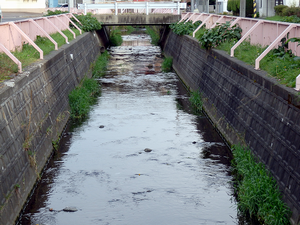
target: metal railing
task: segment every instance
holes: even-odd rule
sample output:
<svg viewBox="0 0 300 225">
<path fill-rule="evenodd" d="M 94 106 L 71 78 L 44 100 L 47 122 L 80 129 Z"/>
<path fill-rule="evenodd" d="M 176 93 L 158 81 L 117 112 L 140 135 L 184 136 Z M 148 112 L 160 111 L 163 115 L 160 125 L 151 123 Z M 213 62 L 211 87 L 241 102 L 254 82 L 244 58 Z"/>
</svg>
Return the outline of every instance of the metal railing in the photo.
<svg viewBox="0 0 300 225">
<path fill-rule="evenodd" d="M 186 6 L 186 3 L 183 3 L 177 2 L 176 3 L 170 2 L 126 2 L 122 3 L 114 2 L 115 3 L 99 4 L 78 4 L 78 9 L 80 10 L 84 10 L 84 14 L 86 14 L 88 9 L 89 10 L 99 10 L 98 14 L 99 13 L 101 13 L 101 10 L 105 10 L 108 12 L 115 13 L 113 14 L 118 15 L 118 13 L 144 13 L 149 16 L 149 13 L 165 13 L 180 14 L 180 9 L 184 8 L 185 10 Z"/>
<path fill-rule="evenodd" d="M 249 41 L 253 45 L 259 45 L 263 47 L 267 47 L 264 52 L 257 56 L 254 69 L 259 70 L 260 61 L 274 48 L 278 47 L 282 39 L 288 35 L 289 38 L 300 37 L 300 24 L 289 23 L 256 19 L 241 17 L 203 13 L 182 13 L 182 19 L 179 21 L 193 21 L 194 24 L 197 21 L 202 21 L 201 25 L 192 33 L 194 38 L 196 33 L 205 23 L 206 28 L 212 28 L 218 24 L 230 22 L 231 26 L 238 24 L 242 29 L 242 38 L 236 43 L 232 47 L 230 56 L 234 58 L 234 52 L 237 47 L 244 41 Z M 297 43 L 288 42 L 288 47 L 296 56 L 300 56 L 300 49 L 297 45 L 299 44 Z M 296 90 L 300 92 L 300 73 L 296 79 Z"/>
<path fill-rule="evenodd" d="M 58 32 L 65 39 L 66 43 L 69 43 L 66 35 L 61 31 L 68 29 L 72 33 L 74 38 L 76 38 L 75 34 L 69 27 L 69 23 L 73 24 L 73 26 L 77 28 L 81 34 L 82 32 L 70 18 L 72 17 L 79 22 L 73 14 L 69 13 L 68 14 L 54 15 L 56 16 L 41 17 L 32 19 L 22 20 L 12 22 L 0 23 L 0 53 L 4 53 L 12 59 L 18 66 L 18 72 L 22 72 L 22 63 L 11 53 L 12 51 L 21 50 L 24 43 L 28 43 L 34 47 L 38 51 L 40 55 L 40 59 L 44 58 L 43 52 L 34 42 L 38 36 L 45 37 L 49 39 L 54 45 L 56 51 L 58 48 L 56 41 L 51 38 L 50 34 Z"/>
</svg>

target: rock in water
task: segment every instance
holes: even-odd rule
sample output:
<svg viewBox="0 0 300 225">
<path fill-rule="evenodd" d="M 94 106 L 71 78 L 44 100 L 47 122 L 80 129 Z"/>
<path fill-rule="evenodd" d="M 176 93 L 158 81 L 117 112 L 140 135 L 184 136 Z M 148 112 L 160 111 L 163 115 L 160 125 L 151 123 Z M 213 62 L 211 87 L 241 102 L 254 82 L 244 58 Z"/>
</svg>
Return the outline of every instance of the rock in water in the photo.
<svg viewBox="0 0 300 225">
<path fill-rule="evenodd" d="M 68 212 L 74 212 L 78 211 L 76 207 L 65 207 L 63 210 L 63 211 Z"/>
<path fill-rule="evenodd" d="M 148 148 L 145 148 L 144 151 L 147 152 L 151 152 L 152 150 Z"/>
</svg>

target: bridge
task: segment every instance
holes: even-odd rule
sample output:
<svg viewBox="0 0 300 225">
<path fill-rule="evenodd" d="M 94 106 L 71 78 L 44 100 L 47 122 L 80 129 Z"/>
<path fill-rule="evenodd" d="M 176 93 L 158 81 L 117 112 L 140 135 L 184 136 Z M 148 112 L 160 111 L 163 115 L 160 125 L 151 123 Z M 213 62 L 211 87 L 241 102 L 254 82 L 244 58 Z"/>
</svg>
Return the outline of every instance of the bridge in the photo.
<svg viewBox="0 0 300 225">
<path fill-rule="evenodd" d="M 166 25 L 177 22 L 181 19 L 181 10 L 186 9 L 186 3 L 172 2 L 124 2 L 120 3 L 116 2 L 114 3 L 92 4 L 79 4 L 78 7 L 79 10 L 83 10 L 85 15 L 88 12 L 93 12 L 94 16 L 100 22 L 104 25 L 114 26 L 117 25 Z"/>
<path fill-rule="evenodd" d="M 102 23 L 102 25 L 107 26 L 113 26 L 134 25 L 167 25 L 178 22 L 181 18 L 181 16 L 179 15 L 165 14 L 152 14 L 148 15 L 144 14 L 121 14 L 117 15 L 105 14 L 97 14 L 93 16 L 96 17 L 98 21 Z"/>
</svg>

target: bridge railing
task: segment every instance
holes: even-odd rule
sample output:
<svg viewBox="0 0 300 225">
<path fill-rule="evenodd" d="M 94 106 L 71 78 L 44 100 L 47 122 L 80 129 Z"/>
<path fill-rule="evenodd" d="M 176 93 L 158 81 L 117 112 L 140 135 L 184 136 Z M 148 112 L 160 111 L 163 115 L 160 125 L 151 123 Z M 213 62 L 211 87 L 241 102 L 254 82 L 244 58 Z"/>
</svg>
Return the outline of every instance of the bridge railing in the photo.
<svg viewBox="0 0 300 225">
<path fill-rule="evenodd" d="M 242 36 L 240 40 L 231 47 L 231 57 L 234 57 L 234 52 L 237 47 L 244 41 L 250 41 L 250 44 L 255 45 L 259 45 L 263 47 L 267 47 L 264 52 L 257 56 L 255 63 L 255 69 L 259 70 L 260 61 L 274 48 L 278 47 L 281 43 L 282 38 L 287 37 L 289 38 L 300 37 L 300 24 L 290 23 L 249 18 L 241 17 L 237 17 L 225 15 L 221 15 L 204 13 L 183 13 L 181 21 L 193 21 L 193 23 L 200 20 L 203 23 L 192 33 L 195 38 L 195 33 L 205 24 L 207 28 L 212 28 L 218 24 L 229 22 L 231 23 L 231 26 L 238 24 L 242 29 Z M 300 56 L 300 48 L 297 43 L 288 42 L 288 47 L 296 56 Z M 296 90 L 300 92 L 300 73 L 296 80 Z"/>
<path fill-rule="evenodd" d="M 95 4 L 78 4 L 78 9 L 80 10 L 84 10 L 84 14 L 86 14 L 88 10 L 97 10 L 99 11 L 95 13 L 102 13 L 103 10 L 109 10 L 116 15 L 118 15 L 118 13 L 144 13 L 149 16 L 149 13 L 167 13 L 176 14 L 180 15 L 180 9 L 185 9 L 186 7 L 186 3 L 175 2 L 129 2 L 123 3 L 113 2 L 115 3 Z"/>
<path fill-rule="evenodd" d="M 69 27 L 69 23 L 73 24 L 78 30 L 82 33 L 82 32 L 70 18 L 72 17 L 76 20 L 78 19 L 70 13 L 64 14 L 45 17 L 41 17 L 32 19 L 22 20 L 12 22 L 0 23 L 0 53 L 4 53 L 14 61 L 18 66 L 18 71 L 22 73 L 22 63 L 10 52 L 12 51 L 21 50 L 24 43 L 28 43 L 34 47 L 40 54 L 40 59 L 43 59 L 43 52 L 34 42 L 38 36 L 47 37 L 54 45 L 56 50 L 58 49 L 57 42 L 51 38 L 50 34 L 58 32 L 65 39 L 66 43 L 69 43 L 66 35 L 61 31 L 68 29 L 72 33 L 74 38 L 76 38 L 75 34 Z"/>
</svg>

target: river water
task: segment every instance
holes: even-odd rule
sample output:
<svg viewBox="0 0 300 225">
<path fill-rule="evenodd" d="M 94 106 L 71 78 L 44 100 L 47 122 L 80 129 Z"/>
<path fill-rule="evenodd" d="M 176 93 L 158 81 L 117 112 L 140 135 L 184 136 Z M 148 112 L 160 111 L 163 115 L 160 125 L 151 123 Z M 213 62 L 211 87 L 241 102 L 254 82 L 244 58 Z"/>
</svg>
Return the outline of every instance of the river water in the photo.
<svg viewBox="0 0 300 225">
<path fill-rule="evenodd" d="M 111 57 L 106 77 L 100 79 L 102 86 L 102 94 L 90 112 L 89 119 L 65 132 L 58 150 L 50 161 L 44 173 L 20 219 L 19 224 L 59 225 L 108 224 L 116 225 L 193 224 L 238 224 L 236 204 L 233 197 L 232 178 L 230 174 L 231 153 L 206 117 L 193 114 L 185 89 L 175 73 L 161 73 L 162 57 L 160 47 L 150 45 L 150 36 L 140 34 L 123 36 L 124 41 L 123 46 L 110 48 Z M 76 207 L 76 212 L 60 211 L 66 207 Z"/>
</svg>

